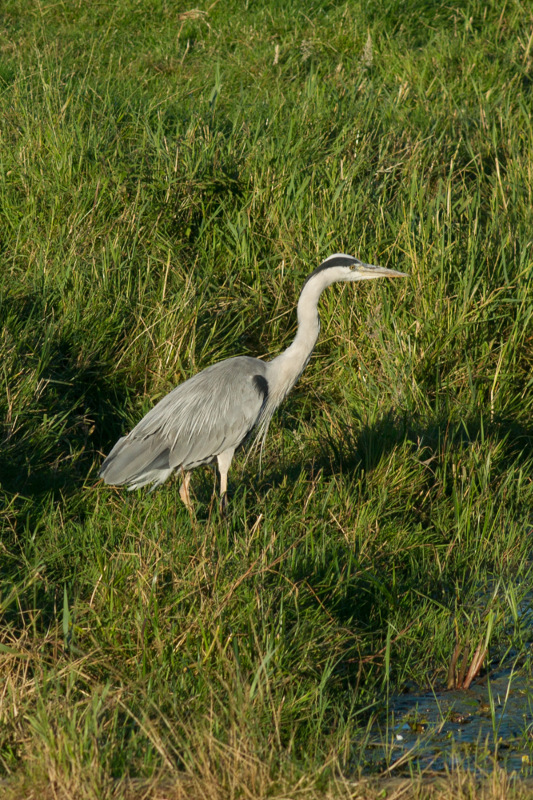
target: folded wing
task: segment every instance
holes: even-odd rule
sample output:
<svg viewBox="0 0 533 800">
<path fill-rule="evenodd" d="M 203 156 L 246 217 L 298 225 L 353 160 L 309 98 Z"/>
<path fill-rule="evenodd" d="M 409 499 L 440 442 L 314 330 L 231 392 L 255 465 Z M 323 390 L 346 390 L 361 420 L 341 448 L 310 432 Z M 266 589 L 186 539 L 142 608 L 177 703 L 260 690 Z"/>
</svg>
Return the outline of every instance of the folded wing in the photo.
<svg viewBox="0 0 533 800">
<path fill-rule="evenodd" d="M 181 467 L 186 470 L 211 462 L 218 454 L 241 445 L 259 421 L 268 396 L 265 363 L 257 359 L 240 356 L 211 366 L 177 387 L 162 399 L 137 425 L 129 434 L 119 440 L 103 463 L 99 474 L 108 484 L 127 485 L 132 489 L 152 483 L 156 486 L 164 482 L 174 470 Z"/>
</svg>

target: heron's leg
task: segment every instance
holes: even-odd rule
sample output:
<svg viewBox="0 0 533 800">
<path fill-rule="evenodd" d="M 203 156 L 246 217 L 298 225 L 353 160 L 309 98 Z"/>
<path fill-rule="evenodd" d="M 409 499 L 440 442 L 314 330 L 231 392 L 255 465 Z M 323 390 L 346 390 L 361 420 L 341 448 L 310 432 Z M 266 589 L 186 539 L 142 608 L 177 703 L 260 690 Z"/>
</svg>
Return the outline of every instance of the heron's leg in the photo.
<svg viewBox="0 0 533 800">
<path fill-rule="evenodd" d="M 220 507 L 223 514 L 227 510 L 227 476 L 233 457 L 236 448 L 230 448 L 217 456 L 218 466 L 220 477 Z"/>
<path fill-rule="evenodd" d="M 182 483 L 179 490 L 180 497 L 187 508 L 190 512 L 193 510 L 189 492 L 189 485 L 191 477 L 191 472 L 182 471 L 183 478 Z"/>
</svg>

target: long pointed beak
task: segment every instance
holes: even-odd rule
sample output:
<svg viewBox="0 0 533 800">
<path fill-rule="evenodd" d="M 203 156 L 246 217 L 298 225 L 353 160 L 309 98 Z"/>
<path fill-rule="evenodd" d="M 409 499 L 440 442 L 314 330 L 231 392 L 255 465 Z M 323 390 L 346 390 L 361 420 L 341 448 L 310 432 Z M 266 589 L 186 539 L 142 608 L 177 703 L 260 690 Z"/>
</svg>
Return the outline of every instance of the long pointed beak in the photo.
<svg viewBox="0 0 533 800">
<path fill-rule="evenodd" d="M 409 274 L 379 266 L 362 263 L 357 266 L 357 272 L 368 273 L 368 277 L 408 277 Z"/>
</svg>

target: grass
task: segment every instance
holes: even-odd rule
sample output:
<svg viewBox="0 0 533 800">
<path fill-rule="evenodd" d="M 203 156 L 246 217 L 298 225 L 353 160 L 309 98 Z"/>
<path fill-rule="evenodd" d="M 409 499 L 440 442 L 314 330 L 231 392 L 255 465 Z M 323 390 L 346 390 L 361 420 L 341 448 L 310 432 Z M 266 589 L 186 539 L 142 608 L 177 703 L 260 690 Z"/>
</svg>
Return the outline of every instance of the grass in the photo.
<svg viewBox="0 0 533 800">
<path fill-rule="evenodd" d="M 533 499 L 533 299 L 531 262 L 533 133 L 531 119 L 533 17 L 527 3 L 471 0 L 460 8 L 418 0 L 373 4 L 346 2 L 199 3 L 190 8 L 163 0 L 92 4 L 6 0 L 3 11 L 0 80 L 1 413 L 0 766 L 7 796 L 74 797 L 352 797 L 384 791 L 359 783 L 369 725 L 391 695 L 407 686 L 445 686 L 455 651 L 467 660 L 486 642 L 486 666 L 512 653 L 527 661 L 529 636 L 523 612 L 532 585 L 530 541 Z M 239 458 L 232 472 L 230 517 L 221 520 L 213 498 L 214 475 L 207 468 L 193 474 L 196 513 L 191 520 L 173 482 L 151 495 L 113 490 L 97 483 L 97 468 L 115 440 L 175 384 L 223 357 L 242 354 L 270 357 L 289 344 L 295 329 L 294 307 L 305 275 L 331 252 L 348 252 L 409 273 L 409 280 L 330 289 L 321 300 L 322 335 L 311 363 L 271 426 L 260 473 L 256 458 Z M 501 796 L 526 791 L 499 775 L 477 790 L 472 777 L 451 775 L 442 796 Z M 411 795 L 442 791 L 412 780 Z"/>
</svg>

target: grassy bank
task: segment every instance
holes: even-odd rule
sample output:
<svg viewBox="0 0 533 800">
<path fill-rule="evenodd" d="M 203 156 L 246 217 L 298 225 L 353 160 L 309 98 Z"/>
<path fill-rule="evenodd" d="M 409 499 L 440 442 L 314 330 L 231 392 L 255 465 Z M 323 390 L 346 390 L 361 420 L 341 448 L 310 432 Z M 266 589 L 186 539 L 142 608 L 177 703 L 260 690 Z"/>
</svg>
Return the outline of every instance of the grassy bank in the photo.
<svg viewBox="0 0 533 800">
<path fill-rule="evenodd" d="M 420 0 L 407 3 L 200 3 L 194 8 L 163 1 L 78 4 L 6 0 L 1 26 L 0 101 L 1 542 L 0 769 L 12 790 L 89 798 L 131 794 L 131 787 L 186 781 L 188 796 L 251 797 L 353 792 L 339 777 L 364 770 L 367 727 L 392 693 L 411 685 L 445 685 L 456 646 L 469 664 L 479 645 L 489 647 L 486 661 L 527 656 L 529 633 L 521 610 L 531 588 L 533 295 L 531 271 L 533 18 L 527 3 L 469 2 L 461 10 Z M 274 356 L 292 340 L 298 292 L 308 272 L 331 252 L 343 252 L 410 273 L 407 281 L 331 288 L 321 300 L 322 333 L 313 360 L 271 426 L 260 472 L 257 457 L 237 459 L 230 478 L 231 511 L 221 520 L 213 497 L 214 475 L 208 468 L 193 475 L 196 514 L 190 519 L 173 481 L 155 493 L 115 491 L 96 482 L 102 455 L 170 388 L 203 367 L 230 355 Z"/>
</svg>

